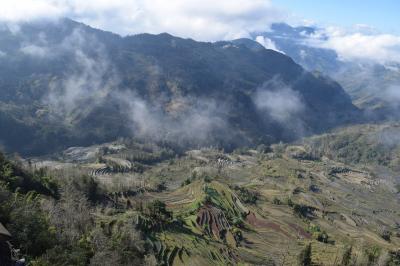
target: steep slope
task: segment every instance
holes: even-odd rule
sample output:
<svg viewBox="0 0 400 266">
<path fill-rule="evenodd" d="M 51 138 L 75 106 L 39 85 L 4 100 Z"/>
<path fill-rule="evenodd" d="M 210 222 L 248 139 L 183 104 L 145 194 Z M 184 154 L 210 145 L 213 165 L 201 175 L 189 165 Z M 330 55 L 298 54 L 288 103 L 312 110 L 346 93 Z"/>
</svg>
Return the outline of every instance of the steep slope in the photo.
<svg viewBox="0 0 400 266">
<path fill-rule="evenodd" d="M 167 34 L 154 35 L 146 34 L 124 37 L 94 29 L 67 19 L 54 22 L 41 22 L 19 25 L 18 29 L 3 24 L 0 45 L 2 53 L 0 72 L 0 116 L 3 128 L 11 128 L 0 132 L 0 142 L 10 151 L 35 154 L 62 149 L 72 145 L 85 145 L 132 136 L 149 138 L 159 141 L 169 141 L 181 146 L 206 145 L 218 145 L 229 149 L 237 146 L 291 139 L 315 132 L 319 132 L 354 120 L 358 114 L 349 97 L 338 84 L 324 78 L 306 72 L 288 57 L 274 51 L 265 49 L 250 49 L 245 45 L 234 45 L 228 42 L 204 43 L 174 37 Z"/>
</svg>

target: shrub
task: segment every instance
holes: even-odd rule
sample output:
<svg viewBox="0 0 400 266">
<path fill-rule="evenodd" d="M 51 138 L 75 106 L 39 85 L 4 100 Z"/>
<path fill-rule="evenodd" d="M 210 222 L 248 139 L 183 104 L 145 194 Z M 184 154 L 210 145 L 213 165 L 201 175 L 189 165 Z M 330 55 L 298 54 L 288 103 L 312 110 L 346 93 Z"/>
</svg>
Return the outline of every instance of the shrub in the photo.
<svg viewBox="0 0 400 266">
<path fill-rule="evenodd" d="M 312 234 L 321 232 L 321 230 L 319 226 L 314 224 L 310 224 L 308 228 L 308 232 L 312 233 Z"/>
<path fill-rule="evenodd" d="M 192 181 L 191 178 L 188 178 L 182 182 L 181 187 L 191 184 Z"/>
<path fill-rule="evenodd" d="M 159 200 L 154 200 L 148 204 L 145 212 L 148 217 L 152 219 L 152 221 L 161 225 L 168 223 L 171 219 L 172 217 L 172 213 L 166 209 L 166 204 L 163 202 Z"/>
<path fill-rule="evenodd" d="M 294 195 L 299 194 L 304 192 L 304 191 L 301 187 L 297 187 L 293 190 L 292 194 Z"/>
<path fill-rule="evenodd" d="M 207 175 L 203 177 L 205 178 L 203 179 L 205 183 L 211 183 L 212 179 L 210 176 Z"/>
<path fill-rule="evenodd" d="M 381 249 L 377 246 L 373 246 L 368 248 L 365 250 L 366 258 L 367 256 L 367 261 L 368 265 L 375 265 L 378 259 L 381 252 Z"/>
<path fill-rule="evenodd" d="M 287 204 L 289 207 L 293 207 L 294 205 L 294 203 L 291 198 L 288 198 L 287 200 Z"/>
<path fill-rule="evenodd" d="M 316 239 L 320 242 L 324 243 L 328 243 L 329 236 L 328 235 L 324 230 L 323 232 L 321 232 L 317 234 L 317 238 Z"/>
<path fill-rule="evenodd" d="M 310 216 L 312 216 L 314 211 L 314 207 L 313 209 L 312 207 L 300 204 L 294 204 L 293 209 L 294 213 L 299 217 L 302 218 L 310 218 Z"/>
<path fill-rule="evenodd" d="M 317 158 L 315 158 L 309 153 L 305 150 L 301 148 L 297 147 L 289 147 L 286 149 L 286 153 L 288 157 L 299 160 L 314 160 Z"/>
<path fill-rule="evenodd" d="M 102 199 L 102 192 L 100 189 L 99 185 L 96 180 L 92 177 L 85 175 L 84 176 L 74 177 L 72 178 L 71 183 L 70 185 L 74 186 L 74 187 L 77 191 L 81 191 L 91 203 L 95 203 Z"/>
<path fill-rule="evenodd" d="M 248 204 L 256 204 L 256 203 L 259 198 L 259 196 L 258 192 L 247 189 L 247 188 L 235 186 L 235 189 L 238 193 L 238 195 L 241 201 Z"/>
<path fill-rule="evenodd" d="M 167 188 L 166 183 L 163 181 L 157 183 L 155 188 L 157 192 L 161 192 L 166 190 Z"/>
<path fill-rule="evenodd" d="M 196 171 L 192 171 L 191 175 L 187 179 L 183 181 L 181 185 L 182 187 L 188 185 L 197 179 L 197 173 Z"/>
<path fill-rule="evenodd" d="M 243 219 L 239 218 L 240 217 L 235 217 L 232 222 L 232 223 L 235 227 L 242 228 L 244 227 L 244 223 Z"/>
<path fill-rule="evenodd" d="M 389 242 L 390 242 L 392 233 L 391 232 L 387 230 L 383 230 L 381 233 L 381 237 L 385 240 Z"/>
<path fill-rule="evenodd" d="M 328 234 L 324 231 L 321 231 L 320 227 L 318 225 L 310 224 L 307 231 L 312 234 L 317 241 L 324 243 L 329 243 L 329 238 Z"/>
<path fill-rule="evenodd" d="M 309 191 L 316 193 L 320 192 L 320 190 L 318 186 L 314 184 L 313 184 L 309 186 Z"/>
<path fill-rule="evenodd" d="M 272 203 L 276 205 L 281 205 L 282 203 L 282 201 L 275 197 L 274 196 Z"/>
<path fill-rule="evenodd" d="M 386 265 L 389 266 L 391 266 L 400 265 L 400 250 L 395 250 L 397 251 L 389 251 L 389 258 Z"/>
<path fill-rule="evenodd" d="M 238 230 L 240 229 L 235 229 L 232 231 L 236 244 L 236 246 L 239 246 L 241 241 L 243 241 L 244 238 L 243 237 L 242 231 Z"/>
<path fill-rule="evenodd" d="M 36 200 L 29 202 L 21 198 L 16 201 L 10 214 L 10 222 L 8 225 L 9 230 L 13 236 L 13 241 L 21 250 L 25 254 L 35 257 L 42 255 L 46 250 L 54 245 L 54 230 L 51 228 L 45 215 L 40 208 L 40 204 Z"/>
</svg>

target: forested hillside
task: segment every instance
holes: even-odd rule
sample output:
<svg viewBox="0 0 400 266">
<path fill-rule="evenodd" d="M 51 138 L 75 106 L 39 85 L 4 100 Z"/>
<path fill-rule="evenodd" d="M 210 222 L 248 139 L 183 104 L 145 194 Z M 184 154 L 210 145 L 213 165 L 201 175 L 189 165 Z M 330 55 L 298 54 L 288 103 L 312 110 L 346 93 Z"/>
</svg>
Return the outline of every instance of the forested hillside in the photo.
<svg viewBox="0 0 400 266">
<path fill-rule="evenodd" d="M 250 49 L 245 45 L 228 42 L 205 43 L 164 34 L 157 35 L 143 34 L 124 37 L 91 28 L 85 25 L 66 19 L 55 22 L 22 23 L 17 33 L 4 24 L 1 30 L 0 49 L 5 54 L 0 57 L 0 124 L 8 130 L 0 130 L 0 144 L 8 151 L 15 151 L 25 154 L 41 154 L 61 150 L 74 145 L 89 145 L 131 136 L 150 138 L 155 141 L 168 141 L 182 147 L 191 147 L 212 145 L 232 149 L 240 146 L 294 139 L 361 119 L 358 109 L 352 105 L 350 98 L 337 83 L 329 79 L 306 72 L 290 58 L 280 53 L 266 49 Z"/>
</svg>

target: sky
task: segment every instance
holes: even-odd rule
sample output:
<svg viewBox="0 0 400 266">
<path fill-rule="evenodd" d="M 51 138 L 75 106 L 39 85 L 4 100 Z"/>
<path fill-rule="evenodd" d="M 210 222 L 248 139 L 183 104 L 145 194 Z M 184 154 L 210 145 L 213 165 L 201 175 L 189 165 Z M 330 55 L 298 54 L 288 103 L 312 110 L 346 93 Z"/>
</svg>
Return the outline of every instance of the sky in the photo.
<svg viewBox="0 0 400 266">
<path fill-rule="evenodd" d="M 312 0 L 173 0 L 37 0 L 0 0 L 0 19 L 17 20 L 25 20 L 40 17 L 53 17 L 66 16 L 124 35 L 140 32 L 141 30 L 150 32 L 164 30 L 183 32 L 185 28 L 203 30 L 212 23 L 214 28 L 206 28 L 210 32 L 214 32 L 213 38 L 220 38 L 220 32 L 228 32 L 227 36 L 241 33 L 234 29 L 228 29 L 226 23 L 222 25 L 221 21 L 235 22 L 233 27 L 245 29 L 259 28 L 262 23 L 265 29 L 268 23 L 279 21 L 285 21 L 297 24 L 302 21 L 312 22 L 318 25 L 330 26 L 351 27 L 358 24 L 366 25 L 383 33 L 400 34 L 400 18 L 398 14 L 400 10 L 400 0 L 324 0 L 318 1 Z"/>
<path fill-rule="evenodd" d="M 341 1 L 337 0 L 274 0 L 274 3 L 282 8 L 286 9 L 294 15 L 315 21 L 327 25 L 339 25 L 345 27 L 350 27 L 356 24 L 365 24 L 387 33 L 395 33 L 400 34 L 400 1 L 396 0 L 345 0 Z"/>
<path fill-rule="evenodd" d="M 94 27 L 124 35 L 143 33 L 151 33 L 155 34 L 166 32 L 179 37 L 190 38 L 200 41 L 232 40 L 237 38 L 250 37 L 250 33 L 267 31 L 272 23 L 285 22 L 294 25 L 307 25 L 311 23 L 318 28 L 318 32 L 310 37 L 307 44 L 335 50 L 343 60 L 355 60 L 370 61 L 382 63 L 393 61 L 400 64 L 400 31 L 397 27 L 400 23 L 397 13 L 400 9 L 400 0 L 286 0 L 140 0 L 0 0 L 0 20 L 15 24 L 40 19 L 47 19 L 56 20 L 61 17 L 68 17 Z M 275 46 L 270 40 L 262 39 L 262 44 L 270 48 Z"/>
</svg>

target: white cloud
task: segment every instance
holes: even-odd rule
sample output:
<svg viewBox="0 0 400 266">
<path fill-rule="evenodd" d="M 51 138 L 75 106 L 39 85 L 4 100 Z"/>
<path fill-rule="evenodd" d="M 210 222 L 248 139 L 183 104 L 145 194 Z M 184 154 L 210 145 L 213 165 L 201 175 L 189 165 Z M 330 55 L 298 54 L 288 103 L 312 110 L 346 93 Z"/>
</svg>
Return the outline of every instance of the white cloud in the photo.
<svg viewBox="0 0 400 266">
<path fill-rule="evenodd" d="M 262 45 L 267 49 L 269 49 L 285 54 L 284 52 L 279 50 L 276 46 L 274 42 L 270 39 L 262 36 L 257 36 L 256 39 L 256 41 Z"/>
<path fill-rule="evenodd" d="M 20 51 L 27 55 L 34 57 L 39 57 L 43 58 L 47 56 L 49 53 L 47 47 L 42 47 L 37 45 L 31 44 L 30 44 L 20 48 Z"/>
<path fill-rule="evenodd" d="M 0 50 L 0 58 L 6 56 L 6 53 Z"/>
<path fill-rule="evenodd" d="M 324 29 L 321 29 L 314 35 L 307 42 L 313 46 L 334 49 L 342 60 L 347 61 L 352 61 L 356 60 L 361 61 L 369 61 L 383 64 L 389 62 L 400 62 L 400 36 L 379 33 L 373 28 L 363 25 L 356 25 L 353 29 L 349 30 L 335 27 L 328 27 Z"/>
<path fill-rule="evenodd" d="M 392 85 L 387 88 L 384 89 L 381 96 L 383 99 L 393 106 L 398 107 L 400 106 L 400 86 L 398 85 Z"/>
<path fill-rule="evenodd" d="M 0 0 L 0 19 L 13 22 L 21 21 L 25 21 L 33 19 L 37 19 L 45 17 L 48 18 L 52 18 L 57 17 L 63 14 L 65 10 L 64 10 L 62 5 L 56 1 L 48 0 L 20 0 L 14 1 L 4 0 Z"/>
<path fill-rule="evenodd" d="M 273 79 L 263 84 L 263 86 L 259 88 L 253 98 L 254 101 L 258 109 L 265 111 L 275 120 L 282 123 L 287 123 L 295 120 L 301 113 L 305 107 L 302 101 L 299 93 L 293 90 L 277 79 Z"/>
<path fill-rule="evenodd" d="M 244 37 L 249 37 L 249 32 L 261 32 L 266 31 L 270 23 L 294 20 L 303 25 L 309 23 L 303 19 L 297 19 L 273 5 L 273 0 L 176 0 L 83 0 L 0 0 L 0 20 L 11 22 L 18 22 L 44 18 L 51 19 L 62 17 L 69 17 L 95 27 L 115 32 L 123 35 L 141 33 L 156 33 L 167 32 L 177 36 L 193 38 L 197 40 L 206 41 L 226 40 Z M 351 30 L 334 27 L 324 27 L 307 41 L 312 45 L 336 50 L 342 60 L 367 60 L 380 63 L 392 61 L 400 62 L 400 36 L 380 33 L 375 29 L 367 25 L 357 24 Z M 258 41 L 267 48 L 279 51 L 274 43 L 269 39 L 257 37 Z M 28 47 L 28 52 L 40 53 L 40 48 Z M 18 31 L 17 23 L 11 23 L 12 29 Z"/>
<path fill-rule="evenodd" d="M 249 32 L 265 30 L 271 22 L 283 21 L 286 16 L 283 12 L 272 5 L 271 0 L 205 0 L 201 1 L 195 0 L 115 0 L 111 1 L 107 0 L 19 0 L 12 1 L 6 0 L 0 0 L 0 19 L 11 21 L 25 21 L 30 19 L 49 18 L 64 16 L 81 21 L 95 27 L 119 33 L 123 35 L 146 32 L 151 33 L 168 32 L 175 35 L 209 41 L 247 37 Z"/>
<path fill-rule="evenodd" d="M 96 41 L 92 36 L 83 34 L 79 29 L 76 29 L 60 43 L 56 45 L 47 47 L 44 49 L 51 51 L 50 56 L 56 56 L 60 54 L 69 54 L 74 62 L 73 67 L 66 71 L 63 78 L 53 80 L 50 84 L 50 93 L 45 97 L 44 102 L 50 106 L 54 112 L 68 114 L 74 113 L 83 102 L 86 108 L 90 109 L 101 103 L 111 90 L 118 85 L 119 79 L 112 64 L 111 64 L 102 44 Z M 90 56 L 85 51 L 88 42 L 93 44 L 90 50 L 94 55 Z"/>
</svg>

